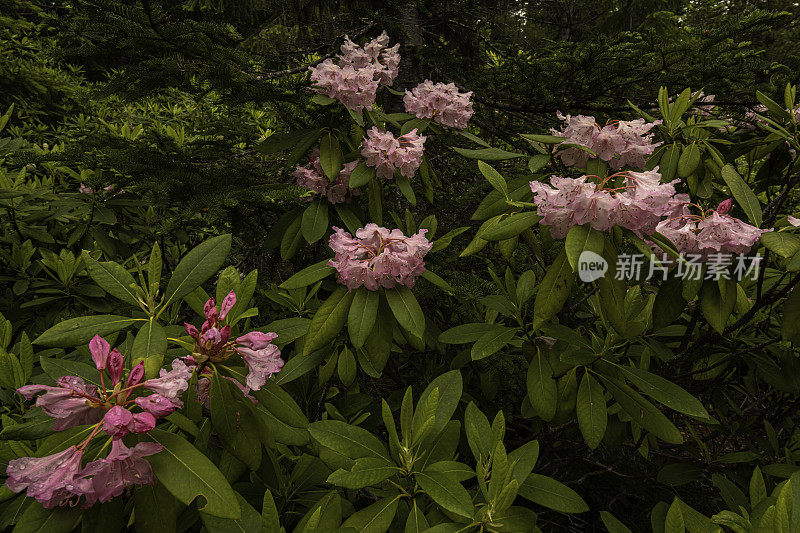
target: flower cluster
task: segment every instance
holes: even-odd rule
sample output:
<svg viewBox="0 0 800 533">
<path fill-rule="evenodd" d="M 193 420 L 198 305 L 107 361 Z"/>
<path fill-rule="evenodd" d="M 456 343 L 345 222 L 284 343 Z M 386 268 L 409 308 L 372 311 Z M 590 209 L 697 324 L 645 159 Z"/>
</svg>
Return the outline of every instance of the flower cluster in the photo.
<svg viewBox="0 0 800 533">
<path fill-rule="evenodd" d="M 195 363 L 201 363 L 207 360 L 214 362 L 224 361 L 236 353 L 241 356 L 248 368 L 245 384 L 249 389 L 259 390 L 271 375 L 280 371 L 284 364 L 280 350 L 271 342 L 277 337 L 277 333 L 250 332 L 231 341 L 231 324 L 223 325 L 236 302 L 235 292 L 231 291 L 224 299 L 217 311 L 215 298 L 211 298 L 204 304 L 204 314 L 206 319 L 199 330 L 193 325 L 186 323 L 185 328 L 187 332 L 194 340 L 192 357 Z"/>
<path fill-rule="evenodd" d="M 391 85 L 397 74 L 400 61 L 399 44 L 387 49 L 389 38 L 384 31 L 379 37 L 362 47 L 357 45 L 347 38 L 341 48 L 342 54 L 337 56 L 338 64 L 332 59 L 327 59 L 315 67 L 310 67 L 311 77 L 316 92 L 337 100 L 352 110 L 358 112 L 363 108 L 371 109 L 376 97 L 377 88 L 381 85 Z"/>
<path fill-rule="evenodd" d="M 590 176 L 571 178 L 556 176 L 550 178 L 551 185 L 536 181 L 530 183 L 538 213 L 542 218 L 540 223 L 549 226 L 553 237 L 564 238 L 572 226 L 587 224 L 600 231 L 608 231 L 614 226 L 623 226 L 641 236 L 652 233 L 663 217 L 672 212 L 676 204 L 682 201 L 684 195 L 676 195 L 674 185 L 678 180 L 662 184 L 657 170 L 643 172 L 625 172 L 612 175 L 598 183 L 589 180 Z M 619 186 L 611 186 L 612 181 L 622 181 Z"/>
<path fill-rule="evenodd" d="M 385 30 L 378 37 L 361 47 L 356 44 L 346 36 L 345 42 L 341 47 L 342 54 L 337 56 L 341 66 L 349 66 L 357 70 L 372 69 L 381 86 L 391 86 L 398 74 L 400 61 L 399 44 L 387 49 L 390 40 Z"/>
<path fill-rule="evenodd" d="M 655 230 L 672 241 L 678 251 L 686 255 L 700 256 L 701 260 L 707 260 L 711 255 L 724 254 L 742 254 L 748 251 L 759 239 L 762 234 L 772 230 L 763 230 L 748 224 L 728 214 L 732 206 L 732 200 L 728 199 L 720 204 L 716 209 L 703 210 L 700 206 L 686 202 L 673 212 L 673 216 L 659 223 Z M 691 214 L 690 207 L 699 208 L 701 215 Z"/>
<path fill-rule="evenodd" d="M 192 356 L 173 359 L 170 370 L 161 369 L 158 378 L 146 379 L 144 365 L 141 361 L 125 375 L 124 356 L 97 334 L 89 343 L 90 356 L 100 373 L 100 383 L 90 384 L 78 376 L 64 376 L 58 379 L 55 386 L 33 384 L 17 389 L 29 401 L 40 392 L 35 404 L 56 421 L 52 429 L 59 431 L 82 425 L 91 425 L 91 432 L 82 443 L 45 457 L 25 457 L 9 461 L 7 486 L 15 493 L 27 489 L 27 494 L 49 508 L 75 504 L 81 497 L 85 498 L 84 507 L 112 499 L 134 485 L 155 484 L 152 468 L 145 458 L 162 450 L 159 443 L 141 442 L 128 449 L 121 439 L 131 433 L 146 433 L 155 427 L 158 419 L 165 417 L 183 405 L 181 397 L 187 390 L 192 376 L 205 360 L 220 361 L 238 352 L 249 368 L 245 386 L 236 382 L 245 395 L 252 389 L 258 390 L 272 374 L 280 371 L 283 364 L 278 348 L 270 343 L 278 335 L 254 331 L 230 341 L 231 326 L 223 323 L 237 301 L 232 290 L 217 309 L 214 299 L 209 299 L 204 306 L 205 322 L 199 331 L 188 323 L 185 328 L 195 341 Z M 102 430 L 111 438 L 111 449 L 107 456 L 82 466 L 83 455 L 88 445 Z"/>
<path fill-rule="evenodd" d="M 156 483 L 152 469 L 144 457 L 158 453 L 163 448 L 159 443 L 141 442 L 132 448 L 126 447 L 121 438 L 130 433 L 145 433 L 155 427 L 157 419 L 168 415 L 182 405 L 179 397 L 187 388 L 193 371 L 180 359 L 175 360 L 171 371 L 162 370 L 160 378 L 146 380 L 142 361 L 130 370 L 124 381 L 124 356 L 97 334 L 89 343 L 90 355 L 100 373 L 100 386 L 87 384 L 81 377 L 65 376 L 58 379 L 55 386 L 29 385 L 19 388 L 18 392 L 28 400 L 41 393 L 35 404 L 55 420 L 53 428 L 58 431 L 81 425 L 95 424 L 84 443 L 45 457 L 25 457 L 8 462 L 6 485 L 15 493 L 27 489 L 27 494 L 47 508 L 73 504 L 85 496 L 85 506 L 110 500 L 135 485 Z M 110 455 L 81 466 L 85 448 L 101 430 L 111 438 Z M 141 395 L 141 389 L 149 389 L 149 395 Z"/>
<path fill-rule="evenodd" d="M 349 190 L 349 181 L 351 173 L 359 163 L 356 161 L 343 164 L 338 176 L 334 181 L 330 181 L 325 175 L 320 163 L 318 151 L 314 151 L 309 159 L 309 164 L 305 167 L 298 165 L 293 172 L 293 176 L 297 179 L 297 184 L 310 189 L 322 196 L 326 197 L 329 202 L 333 204 L 344 202 Z M 358 195 L 362 192 L 358 189 L 352 189 L 351 195 Z"/>
<path fill-rule="evenodd" d="M 100 192 L 92 188 L 87 186 L 83 183 L 80 183 L 79 189 L 78 189 L 80 193 L 85 194 L 93 194 L 96 192 Z M 109 192 L 115 188 L 113 184 L 102 189 L 102 191 Z"/>
<path fill-rule="evenodd" d="M 429 80 L 425 80 L 410 91 L 406 91 L 404 98 L 405 111 L 413 114 L 420 118 L 428 118 L 447 126 L 462 129 L 466 128 L 467 124 L 473 113 L 471 98 L 472 92 L 460 93 L 454 83 L 434 83 Z"/>
<path fill-rule="evenodd" d="M 335 258 L 327 263 L 337 270 L 338 281 L 350 289 L 354 289 L 363 286 L 373 291 L 380 287 L 391 288 L 399 284 L 412 288 L 417 278 L 425 272 L 424 257 L 431 249 L 432 243 L 425 238 L 426 229 L 422 229 L 412 237 L 407 237 L 398 229 L 390 230 L 371 223 L 356 231 L 355 238 L 340 228 L 334 227 L 335 232 L 330 238 L 330 247 L 335 253 Z"/>
<path fill-rule="evenodd" d="M 561 130 L 552 130 L 553 134 L 566 138 L 564 145 L 576 145 L 590 149 L 602 160 L 607 162 L 612 169 L 619 169 L 625 166 L 633 168 L 643 168 L 649 155 L 662 143 L 652 143 L 653 136 L 649 131 L 661 121 L 647 123 L 642 119 L 627 121 L 615 121 L 601 128 L 592 116 L 576 115 L 578 116 L 564 115 L 559 112 L 558 117 L 566 123 Z M 579 148 L 566 146 L 556 153 L 566 165 L 585 168 L 590 156 L 588 152 Z"/>
<path fill-rule="evenodd" d="M 372 127 L 362 142 L 361 154 L 365 159 L 366 166 L 375 167 L 377 176 L 387 178 L 393 178 L 395 171 L 399 171 L 401 175 L 411 178 L 419 167 L 422 161 L 426 137 L 418 135 L 416 128 L 397 138 L 390 132 L 380 130 L 376 127 Z"/>
</svg>

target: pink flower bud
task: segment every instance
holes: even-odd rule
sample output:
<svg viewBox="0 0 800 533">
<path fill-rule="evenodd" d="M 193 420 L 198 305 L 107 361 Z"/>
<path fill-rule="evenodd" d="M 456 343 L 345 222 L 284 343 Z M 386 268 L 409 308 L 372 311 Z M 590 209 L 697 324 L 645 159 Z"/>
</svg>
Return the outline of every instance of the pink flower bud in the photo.
<svg viewBox="0 0 800 533">
<path fill-rule="evenodd" d="M 214 298 L 212 297 L 205 303 L 204 308 L 204 314 L 208 322 L 213 326 L 216 322 L 218 318 L 218 313 L 216 309 L 216 303 Z"/>
<path fill-rule="evenodd" d="M 148 412 L 141 412 L 133 415 L 133 433 L 144 433 L 151 430 L 155 427 L 156 423 L 156 419 L 152 413 Z"/>
<path fill-rule="evenodd" d="M 133 414 L 122 406 L 117 405 L 113 407 L 105 414 L 103 422 L 103 430 L 109 435 L 113 437 L 121 437 L 129 433 L 133 430 Z"/>
<path fill-rule="evenodd" d="M 140 361 L 130 372 L 127 379 L 126 384 L 126 388 L 131 387 L 137 385 L 143 381 L 145 374 L 145 370 L 143 361 Z"/>
<path fill-rule="evenodd" d="M 719 214 L 725 214 L 729 212 L 731 210 L 732 206 L 732 199 L 730 198 L 726 200 L 725 200 L 719 204 L 716 210 Z"/>
<path fill-rule="evenodd" d="M 185 322 L 184 326 L 186 331 L 195 341 L 199 341 L 200 337 L 200 334 L 196 327 L 193 325 Z"/>
<path fill-rule="evenodd" d="M 98 370 L 102 371 L 106 368 L 106 364 L 110 349 L 110 344 L 104 339 L 98 335 L 95 335 L 89 343 L 89 348 L 91 356 Z"/>
<path fill-rule="evenodd" d="M 236 302 L 236 295 L 232 289 L 224 299 L 220 307 L 219 318 L 221 320 L 225 320 L 227 316 L 230 311 L 234 306 Z"/>
<path fill-rule="evenodd" d="M 240 344 L 252 350 L 260 350 L 267 347 L 278 335 L 275 333 L 265 333 L 257 331 L 253 331 L 236 339 L 236 343 Z"/>
<path fill-rule="evenodd" d="M 113 349 L 108 358 L 107 370 L 112 381 L 112 385 L 116 385 L 121 380 L 124 368 L 124 357 L 117 349 Z"/>
</svg>

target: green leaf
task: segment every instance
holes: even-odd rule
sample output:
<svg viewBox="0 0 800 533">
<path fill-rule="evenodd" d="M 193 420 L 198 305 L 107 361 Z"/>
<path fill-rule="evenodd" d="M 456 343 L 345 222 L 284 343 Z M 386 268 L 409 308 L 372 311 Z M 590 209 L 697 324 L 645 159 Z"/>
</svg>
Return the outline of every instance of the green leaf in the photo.
<svg viewBox="0 0 800 533">
<path fill-rule="evenodd" d="M 60 347 L 73 347 L 87 344 L 95 335 L 106 336 L 126 328 L 139 322 L 144 322 L 144 319 L 136 319 L 115 315 L 94 315 L 90 316 L 73 318 L 58 323 L 41 334 L 33 343 L 47 348 Z"/>
<path fill-rule="evenodd" d="M 379 298 L 379 293 L 375 291 L 370 291 L 363 287 L 359 287 L 355 292 L 348 314 L 348 329 L 351 341 L 354 347 L 358 349 L 362 347 L 366 341 L 374 325 L 378 310 Z"/>
<path fill-rule="evenodd" d="M 36 440 L 51 435 L 55 432 L 52 428 L 54 422 L 52 418 L 48 417 L 44 419 L 28 421 L 13 425 L 5 425 L 0 433 L 0 440 Z"/>
<path fill-rule="evenodd" d="M 666 147 L 659 165 L 663 181 L 671 181 L 676 175 L 681 152 L 681 143 L 674 143 Z"/>
<path fill-rule="evenodd" d="M 355 379 L 357 371 L 357 365 L 355 357 L 352 351 L 346 346 L 344 346 L 338 356 L 338 364 L 337 368 L 339 377 L 342 383 L 345 387 L 349 387 Z"/>
<path fill-rule="evenodd" d="M 570 265 L 573 271 L 577 271 L 579 258 L 584 251 L 590 251 L 600 255 L 603 251 L 605 240 L 604 234 L 588 226 L 576 226 L 571 227 L 565 239 L 565 250 Z"/>
<path fill-rule="evenodd" d="M 84 259 L 88 273 L 97 284 L 107 292 L 119 299 L 134 306 L 138 307 L 139 305 L 134 287 L 138 285 L 132 275 L 124 268 L 120 265 L 114 262 L 99 262 L 94 259 L 88 254 L 84 253 Z"/>
<path fill-rule="evenodd" d="M 500 192 L 503 196 L 508 197 L 508 187 L 505 178 L 496 170 L 491 165 L 479 160 L 478 163 L 478 167 L 480 171 L 493 187 Z"/>
<path fill-rule="evenodd" d="M 224 476 L 210 460 L 181 436 L 158 429 L 153 429 L 147 433 L 153 440 L 163 446 L 164 450 L 148 458 L 159 482 L 182 503 L 189 505 L 200 495 L 206 502 L 197 508 L 204 513 L 222 518 L 238 519 L 241 515 L 241 510 L 235 493 Z"/>
<path fill-rule="evenodd" d="M 471 323 L 459 325 L 449 329 L 440 334 L 438 339 L 440 343 L 449 344 L 463 344 L 475 342 L 485 334 L 505 327 L 494 324 L 489 324 L 481 322 L 479 323 Z"/>
<path fill-rule="evenodd" d="M 412 506 L 405 524 L 404 533 L 422 533 L 428 530 L 430 526 L 421 508 L 417 504 L 416 499 L 412 501 Z"/>
<path fill-rule="evenodd" d="M 336 180 L 340 171 L 342 163 L 342 154 L 340 144 L 336 135 L 332 131 L 322 135 L 320 142 L 320 164 L 327 178 L 332 182 Z"/>
<path fill-rule="evenodd" d="M 677 497 L 673 502 L 668 511 L 666 517 L 664 528 L 664 533 L 685 533 L 685 526 L 683 516 L 681 509 L 681 505 Z"/>
<path fill-rule="evenodd" d="M 292 397 L 273 379 L 269 379 L 260 390 L 250 392 L 258 401 L 260 405 L 270 412 L 279 420 L 290 426 L 300 428 L 308 428 L 309 422 L 306 416 Z"/>
<path fill-rule="evenodd" d="M 631 530 L 615 517 L 606 511 L 601 511 L 600 514 L 602 521 L 609 533 L 632 533 Z"/>
<path fill-rule="evenodd" d="M 430 270 L 426 269 L 421 276 L 424 279 L 448 293 L 452 295 L 454 291 L 452 287 L 449 283 L 439 276 Z"/>
<path fill-rule="evenodd" d="M 398 496 L 391 496 L 382 499 L 359 511 L 350 516 L 343 524 L 343 528 L 349 528 L 358 533 L 374 533 L 387 531 L 395 516 L 399 500 Z"/>
<path fill-rule="evenodd" d="M 230 533 L 237 532 L 248 533 L 261 531 L 262 525 L 262 517 L 237 491 L 235 495 L 242 512 L 240 518 L 234 519 L 227 519 L 214 516 L 204 512 L 199 513 L 205 527 L 209 533 Z"/>
<path fill-rule="evenodd" d="M 356 460 L 350 471 L 339 469 L 330 474 L 327 479 L 328 483 L 348 489 L 354 490 L 377 485 L 386 479 L 398 472 L 399 468 L 393 465 L 387 465 L 384 460 L 372 457 L 364 457 Z"/>
<path fill-rule="evenodd" d="M 160 484 L 154 485 L 140 485 L 133 493 L 133 497 L 135 517 L 135 526 L 137 533 L 174 533 L 176 530 L 178 514 L 180 510 L 180 505 L 172 495 Z"/>
<path fill-rule="evenodd" d="M 530 474 L 523 484 L 519 486 L 518 494 L 523 497 L 537 504 L 565 513 L 580 513 L 590 510 L 585 501 L 573 490 L 557 481 L 551 478 L 537 474 Z"/>
<path fill-rule="evenodd" d="M 303 351 L 304 356 L 323 347 L 336 337 L 345 324 L 350 306 L 354 296 L 353 292 L 348 291 L 346 287 L 338 287 L 331 295 L 319 308 L 312 319 L 305 340 Z"/>
<path fill-rule="evenodd" d="M 529 159 L 528 166 L 529 170 L 533 173 L 536 173 L 546 166 L 550 163 L 550 155 L 546 154 L 538 154 L 533 156 Z"/>
<path fill-rule="evenodd" d="M 555 416 L 557 405 L 557 384 L 553 377 L 553 372 L 548 360 L 541 350 L 537 348 L 528 368 L 527 379 L 528 396 L 532 406 L 537 415 L 544 420 L 549 421 Z"/>
<path fill-rule="evenodd" d="M 677 173 L 681 178 L 685 178 L 691 175 L 697 168 L 700 163 L 701 157 L 700 149 L 698 147 L 696 143 L 692 143 L 683 150 L 678 162 Z"/>
<path fill-rule="evenodd" d="M 559 136 L 551 135 L 529 134 L 521 134 L 520 136 L 528 140 L 545 144 L 559 144 L 564 142 L 568 138 Z"/>
<path fill-rule="evenodd" d="M 217 272 L 227 258 L 231 245 L 231 234 L 226 234 L 205 241 L 186 254 L 180 261 L 172 273 L 165 292 L 163 308 L 167 307 L 190 293 Z"/>
<path fill-rule="evenodd" d="M 469 159 L 477 159 L 487 161 L 506 160 L 521 157 L 527 157 L 523 154 L 508 152 L 504 150 L 496 148 L 470 149 L 465 149 L 456 147 L 454 150 L 461 155 Z"/>
<path fill-rule="evenodd" d="M 731 164 L 727 164 L 721 169 L 721 174 L 723 179 L 729 187 L 734 198 L 747 216 L 751 224 L 760 227 L 762 220 L 762 212 L 760 204 L 757 198 L 753 192 Z"/>
<path fill-rule="evenodd" d="M 415 474 L 414 478 L 421 488 L 429 495 L 432 500 L 446 510 L 461 516 L 472 518 L 474 511 L 474 505 L 469 494 L 459 482 L 445 473 L 427 470 L 423 472 Z"/>
<path fill-rule="evenodd" d="M 548 269 L 541 283 L 534 302 L 534 314 L 533 327 L 537 328 L 546 322 L 558 313 L 567 301 L 575 276 L 566 256 L 566 251 L 562 250 L 554 262 Z"/>
<path fill-rule="evenodd" d="M 167 334 L 164 328 L 152 317 L 141 327 L 134 340 L 131 349 L 131 353 L 132 359 L 131 363 L 133 367 L 140 361 L 144 361 L 145 372 L 146 378 L 151 379 L 157 377 L 162 364 L 167 348 Z"/>
<path fill-rule="evenodd" d="M 735 281 L 729 280 L 733 285 L 733 290 L 727 290 L 725 296 L 721 294 L 718 283 L 706 280 L 701 289 L 701 306 L 703 314 L 710 325 L 719 333 L 723 332 L 736 303 L 736 298 Z"/>
<path fill-rule="evenodd" d="M 308 429 L 313 439 L 325 446 L 351 459 L 357 459 L 363 457 L 373 457 L 383 460 L 386 465 L 392 464 L 388 452 L 382 442 L 376 437 L 365 429 L 335 420 L 324 420 L 309 424 Z"/>
<path fill-rule="evenodd" d="M 314 243 L 321 239 L 325 234 L 328 228 L 328 208 L 327 203 L 317 198 L 307 207 L 303 214 L 301 224 L 301 228 L 303 235 L 307 242 Z"/>
<path fill-rule="evenodd" d="M 638 424 L 666 442 L 680 445 L 683 441 L 681 434 L 672 422 L 659 410 L 626 384 L 609 377 L 598 375 L 606 387 L 625 412 Z"/>
<path fill-rule="evenodd" d="M 406 177 L 396 173 L 395 176 L 395 182 L 403 195 L 413 206 L 417 203 L 415 194 L 411 186 L 410 180 Z"/>
<path fill-rule="evenodd" d="M 349 181 L 349 188 L 354 189 L 366 186 L 375 176 L 375 168 L 373 167 L 367 166 L 365 161 L 361 161 L 351 173 Z"/>
<path fill-rule="evenodd" d="M 81 515 L 79 511 L 73 510 L 57 509 L 45 509 L 39 502 L 31 502 L 23 513 L 13 530 L 13 533 L 68 533 L 72 531 Z"/>
<path fill-rule="evenodd" d="M 607 422 L 607 408 L 603 390 L 601 386 L 587 371 L 582 378 L 577 394 L 576 407 L 577 420 L 583 437 L 590 449 L 595 449 L 601 442 L 606 430 Z"/>
<path fill-rule="evenodd" d="M 277 384 L 286 384 L 304 375 L 317 367 L 322 360 L 330 353 L 330 350 L 321 349 L 306 355 L 302 355 L 298 354 L 289 359 L 278 374 L 272 378 Z"/>
<path fill-rule="evenodd" d="M 800 237 L 786 232 L 769 232 L 761 235 L 760 240 L 768 249 L 783 257 L 788 258 L 794 256 L 800 249 Z"/>
<path fill-rule="evenodd" d="M 542 218 L 535 212 L 531 211 L 514 214 L 501 220 L 495 225 L 480 235 L 484 240 L 493 241 L 499 241 L 508 239 L 520 234 L 525 230 L 536 224 Z"/>
<path fill-rule="evenodd" d="M 43 371 L 55 380 L 66 375 L 70 375 L 79 377 L 96 386 L 101 386 L 100 373 L 95 366 L 78 361 L 74 361 L 66 359 L 56 358 L 40 357 L 40 364 Z"/>
<path fill-rule="evenodd" d="M 215 370 L 211 380 L 210 393 L 211 420 L 214 428 L 225 444 L 227 450 L 253 470 L 258 469 L 261 459 L 261 450 L 258 427 L 256 421 L 244 402 L 248 401 L 230 380 L 225 379 Z"/>
<path fill-rule="evenodd" d="M 274 531 L 280 531 L 279 514 L 272 495 L 269 489 L 266 489 L 263 497 L 262 510 L 262 526 L 261 533 L 270 533 Z"/>
<path fill-rule="evenodd" d="M 474 361 L 482 359 L 494 354 L 499 351 L 512 341 L 516 334 L 517 328 L 511 328 L 499 327 L 481 335 L 474 344 L 471 351 L 471 359 Z"/>
<path fill-rule="evenodd" d="M 313 284 L 327 277 L 336 271 L 334 267 L 328 265 L 329 260 L 325 259 L 301 270 L 279 285 L 280 288 L 289 290 L 302 288 Z"/>
<path fill-rule="evenodd" d="M 661 377 L 635 367 L 620 365 L 619 368 L 626 378 L 644 393 L 655 400 L 672 409 L 690 416 L 701 418 L 708 418 L 708 413 L 699 400 L 674 383 Z"/>
<path fill-rule="evenodd" d="M 433 379 L 420 396 L 413 417 L 413 434 L 416 438 L 426 421 L 424 410 L 419 408 L 427 403 L 427 400 L 434 390 L 438 390 L 438 400 L 434 422 L 428 434 L 429 438 L 437 436 L 447 424 L 455 411 L 462 396 L 463 386 L 462 376 L 458 370 L 451 370 Z M 404 436 L 406 431 L 406 425 L 402 425 Z"/>
<path fill-rule="evenodd" d="M 800 290 L 794 289 L 789 295 L 782 309 L 781 330 L 782 339 L 789 341 L 796 338 L 800 332 Z"/>
<path fill-rule="evenodd" d="M 416 337 L 422 337 L 425 330 L 425 317 L 421 308 L 418 302 L 410 289 L 404 286 L 398 286 L 391 289 L 386 289 L 384 293 L 388 303 L 399 325 Z"/>
</svg>

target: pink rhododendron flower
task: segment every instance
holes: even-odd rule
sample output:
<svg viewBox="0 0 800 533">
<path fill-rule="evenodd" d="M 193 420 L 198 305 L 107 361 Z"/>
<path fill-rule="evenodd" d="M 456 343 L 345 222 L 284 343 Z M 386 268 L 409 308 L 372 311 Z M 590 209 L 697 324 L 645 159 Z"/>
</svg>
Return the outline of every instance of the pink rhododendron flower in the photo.
<svg viewBox="0 0 800 533">
<path fill-rule="evenodd" d="M 270 376 L 280 371 L 284 363 L 280 357 L 281 353 L 277 346 L 271 345 L 259 350 L 254 350 L 244 347 L 238 347 L 237 351 L 241 356 L 245 362 L 249 371 L 246 377 L 245 383 L 250 389 L 259 390 Z"/>
<path fill-rule="evenodd" d="M 381 35 L 361 47 L 356 44 L 346 36 L 345 42 L 341 47 L 342 54 L 337 56 L 341 66 L 350 66 L 357 70 L 372 69 L 380 85 L 391 86 L 399 71 L 400 57 L 399 52 L 400 44 L 387 48 L 390 39 L 384 30 Z"/>
<path fill-rule="evenodd" d="M 330 203 L 335 204 L 345 202 L 348 191 L 354 196 L 361 195 L 360 189 L 349 189 L 349 182 L 351 174 L 358 164 L 357 161 L 343 164 L 336 179 L 331 182 L 324 173 L 320 162 L 318 149 L 315 149 L 309 159 L 309 164 L 305 167 L 298 165 L 293 172 L 293 176 L 297 179 L 297 184 L 310 189 L 322 196 L 326 197 Z"/>
<path fill-rule="evenodd" d="M 80 476 L 85 482 L 80 493 L 87 497 L 86 506 L 92 505 L 97 501 L 104 503 L 121 494 L 126 490 L 138 485 L 156 485 L 156 480 L 151 466 L 144 457 L 156 454 L 163 450 L 163 446 L 157 443 L 149 442 L 140 442 L 132 448 L 126 447 L 121 439 L 117 438 L 112 441 L 111 451 L 107 457 L 91 462 L 81 471 Z"/>
<path fill-rule="evenodd" d="M 96 397 L 96 387 L 85 384 L 82 378 L 74 376 L 65 376 L 58 379 L 56 387 L 41 385 L 26 385 L 16 390 L 28 400 L 32 399 L 34 395 L 43 392 L 45 393 L 37 398 L 36 405 L 42 408 L 47 415 L 55 419 L 53 429 L 59 431 L 80 425 L 89 424 L 99 421 L 103 415 L 103 411 L 99 407 L 99 399 L 93 401 Z"/>
<path fill-rule="evenodd" d="M 259 390 L 271 375 L 280 371 L 283 365 L 280 350 L 270 342 L 278 336 L 274 333 L 251 332 L 243 336 L 238 337 L 235 341 L 230 341 L 230 325 L 221 326 L 222 313 L 217 313 L 214 298 L 210 298 L 203 307 L 206 320 L 199 331 L 192 324 L 185 324 L 186 331 L 195 339 L 193 358 L 199 363 L 208 359 L 215 362 L 225 360 L 236 352 L 240 355 L 248 367 L 248 374 L 246 378 L 246 384 L 250 389 Z M 230 307 L 235 304 L 235 295 L 232 290 L 226 299 L 230 301 Z M 164 393 L 150 387 L 154 391 L 164 395 Z"/>
<path fill-rule="evenodd" d="M 70 500 L 75 499 L 76 486 L 81 483 L 75 479 L 80 474 L 83 451 L 72 445 L 64 451 L 43 457 L 25 457 L 9 461 L 6 472 L 8 476 L 5 484 L 12 492 L 18 492 L 27 489 L 27 496 L 34 498 L 46 508 L 52 508 L 64 505 Z"/>
<path fill-rule="evenodd" d="M 364 286 L 369 290 L 376 290 L 380 287 L 391 288 L 399 284 L 412 288 L 417 278 L 425 272 L 424 257 L 430 250 L 433 244 L 424 237 L 427 230 L 423 229 L 411 237 L 407 237 L 398 229 L 390 230 L 371 223 L 356 231 L 355 238 L 340 228 L 334 227 L 335 232 L 330 238 L 330 246 L 336 257 L 327 263 L 336 269 L 339 282 L 351 289 Z"/>
<path fill-rule="evenodd" d="M 793 226 L 798 227 L 800 227 L 800 219 L 794 217 L 790 215 L 788 216 L 787 217 L 787 222 Z"/>
<path fill-rule="evenodd" d="M 326 60 L 314 67 L 310 67 L 311 77 L 316 92 L 337 100 L 353 111 L 359 112 L 364 108 L 371 109 L 374 102 L 379 85 L 391 85 L 397 74 L 400 61 L 399 44 L 391 48 L 387 48 L 389 39 L 385 32 L 362 48 L 346 37 L 345 44 L 341 46 L 342 54 L 337 56 L 338 64 L 331 59 Z"/>
<path fill-rule="evenodd" d="M 134 401 L 142 410 L 152 414 L 154 416 L 159 418 L 167 416 L 175 410 L 176 406 L 171 400 L 159 394 L 155 393 L 147 396 L 137 397 Z"/>
<path fill-rule="evenodd" d="M 367 133 L 367 137 L 363 138 L 361 153 L 367 165 L 376 169 L 376 175 L 388 179 L 394 176 L 395 171 L 399 171 L 401 175 L 411 178 L 419 167 L 421 163 L 424 150 L 423 146 L 426 138 L 417 134 L 416 128 L 397 138 L 389 131 L 381 131 L 376 127 L 372 127 Z"/>
<path fill-rule="evenodd" d="M 713 254 L 743 254 L 749 251 L 760 238 L 762 234 L 771 231 L 757 228 L 727 214 L 731 204 L 725 205 L 726 201 L 719 205 L 727 211 L 713 210 L 708 210 L 700 215 L 691 214 L 687 206 L 680 215 L 672 217 L 659 223 L 656 229 L 661 234 L 670 239 L 678 251 L 684 254 L 700 256 L 701 260 L 705 260 Z"/>
<path fill-rule="evenodd" d="M 411 113 L 420 118 L 428 118 L 447 126 L 462 129 L 466 128 L 468 121 L 474 112 L 470 99 L 473 92 L 460 93 L 454 83 L 446 84 L 440 83 L 433 84 L 430 80 L 426 80 L 410 91 L 406 91 L 403 99 L 406 112 Z"/>
<path fill-rule="evenodd" d="M 549 185 L 534 180 L 530 183 L 541 224 L 549 226 L 553 238 L 564 238 L 572 226 L 587 224 L 598 231 L 607 231 L 616 226 L 626 227 L 640 236 L 652 233 L 661 219 L 674 209 L 673 198 L 675 194 L 674 184 L 679 180 L 664 184 L 660 183 L 660 174 L 655 170 L 646 172 L 628 172 L 612 175 L 599 184 L 589 180 L 589 175 L 579 178 L 551 177 Z M 615 178 L 622 179 L 621 187 L 613 187 L 607 184 Z"/>
<path fill-rule="evenodd" d="M 188 383 L 192 376 L 193 372 L 193 367 L 189 366 L 180 358 L 173 359 L 171 370 L 161 369 L 158 378 L 151 379 L 144 382 L 144 386 L 154 392 L 170 400 L 178 407 L 183 406 L 179 396 L 188 389 Z"/>
<path fill-rule="evenodd" d="M 612 169 L 619 169 L 626 166 L 633 168 L 643 168 L 649 156 L 660 143 L 653 143 L 650 130 L 661 121 L 647 123 L 642 119 L 627 121 L 615 121 L 601 128 L 593 117 L 580 115 L 574 116 L 558 113 L 557 117 L 566 122 L 561 130 L 552 129 L 552 134 L 567 138 L 563 144 L 577 145 L 593 150 L 601 160 L 606 161 Z M 584 168 L 591 156 L 588 152 L 579 148 L 567 146 L 558 150 L 556 154 L 565 165 Z"/>
<path fill-rule="evenodd" d="M 93 188 L 87 186 L 82 183 L 80 183 L 79 190 L 80 193 L 85 194 L 92 194 L 96 192 Z M 113 184 L 102 189 L 103 191 L 108 192 L 112 190 L 113 190 L 114 186 Z"/>
</svg>

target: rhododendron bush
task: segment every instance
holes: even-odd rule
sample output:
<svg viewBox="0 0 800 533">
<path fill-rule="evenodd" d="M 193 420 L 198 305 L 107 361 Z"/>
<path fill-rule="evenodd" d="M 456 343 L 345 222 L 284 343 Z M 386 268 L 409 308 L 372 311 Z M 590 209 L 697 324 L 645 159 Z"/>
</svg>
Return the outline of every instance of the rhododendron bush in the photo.
<svg viewBox="0 0 800 533">
<path fill-rule="evenodd" d="M 553 112 L 540 130 L 494 132 L 481 120 L 482 94 L 432 72 L 411 84 L 396 36 L 370 27 L 364 34 L 340 39 L 336 49 L 287 74 L 303 85 L 293 120 L 273 122 L 261 138 L 237 142 L 237 158 L 255 155 L 280 170 L 249 192 L 272 202 L 261 213 L 220 224 L 203 204 L 186 220 L 146 201 L 119 169 L 66 168 L 36 159 L 60 180 L 40 175 L 33 158 L 48 149 L 19 140 L 1 139 L 0 212 L 7 220 L 0 258 L 19 272 L 0 278 L 19 305 L 2 307 L 0 318 L 0 454 L 5 478 L 0 497 L 0 528 L 16 531 L 518 532 L 608 529 L 614 533 L 641 529 L 613 496 L 624 486 L 649 487 L 635 503 L 656 532 L 797 531 L 800 520 L 800 434 L 796 413 L 800 391 L 800 204 L 796 158 L 800 145 L 800 107 L 792 84 L 780 96 L 754 92 L 755 105 L 731 110 L 697 88 L 657 94 L 606 114 Z M 213 136 L 198 134 L 186 143 L 216 143 Z M 9 109 L 0 127 L 19 118 Z M 242 237 L 266 225 L 255 241 Z M 128 127 L 131 143 L 142 140 Z"/>
</svg>

